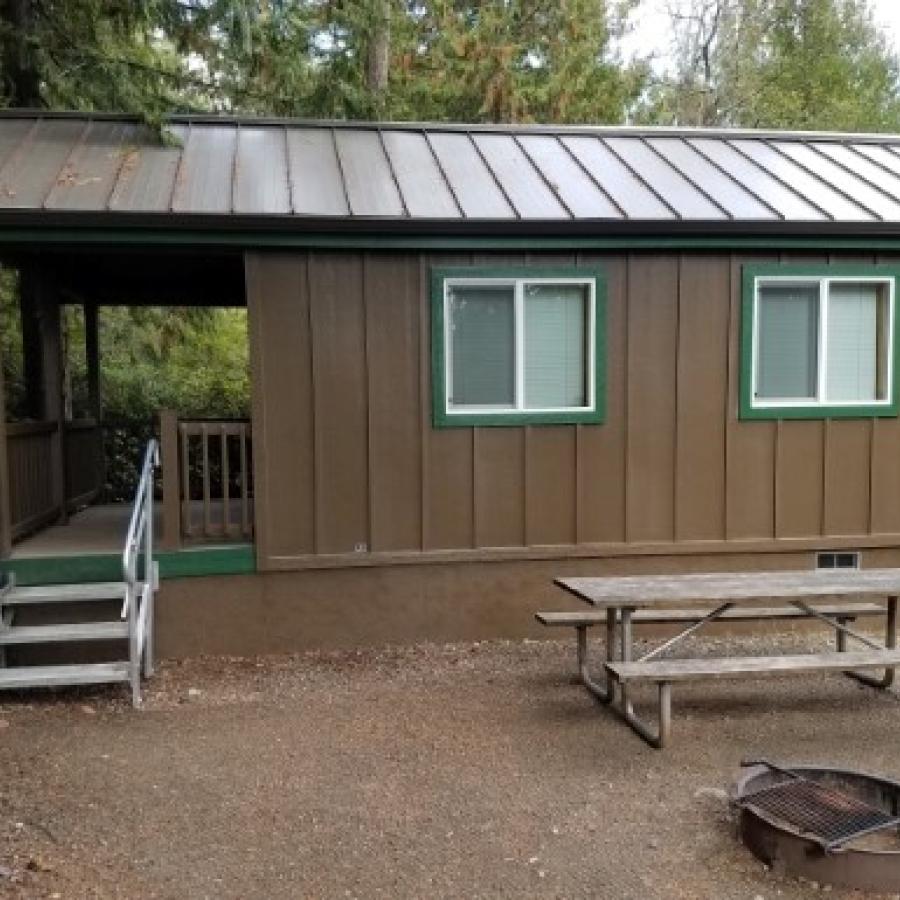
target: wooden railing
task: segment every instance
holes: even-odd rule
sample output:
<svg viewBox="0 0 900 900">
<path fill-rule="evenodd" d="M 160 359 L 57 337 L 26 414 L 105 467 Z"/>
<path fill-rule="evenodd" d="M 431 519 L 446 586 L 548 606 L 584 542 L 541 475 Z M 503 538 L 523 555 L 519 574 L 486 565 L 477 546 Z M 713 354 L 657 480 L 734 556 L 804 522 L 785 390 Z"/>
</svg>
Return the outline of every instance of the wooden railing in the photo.
<svg viewBox="0 0 900 900">
<path fill-rule="evenodd" d="M 253 539 L 252 442 L 250 420 L 181 419 L 169 411 L 160 414 L 163 482 L 163 544 L 173 549 L 183 542 L 240 541 Z"/>
<path fill-rule="evenodd" d="M 102 430 L 93 419 L 72 420 L 65 424 L 65 439 L 64 443 L 65 455 L 67 501 L 70 509 L 85 505 L 93 501 L 103 486 L 103 435 Z"/>
<path fill-rule="evenodd" d="M 60 447 L 57 422 L 7 423 L 7 463 L 8 467 L 11 538 L 16 540 L 59 518 L 69 511 L 91 502 L 102 488 L 103 479 L 102 456 L 102 432 L 93 418 L 64 423 L 64 438 Z M 60 455 L 63 460 L 63 472 L 58 471 Z"/>
<path fill-rule="evenodd" d="M 36 422 L 32 423 L 7 423 L 9 486 L 11 537 L 15 540 L 57 518 L 61 513 L 58 488 L 53 477 L 55 452 L 54 445 L 57 429 L 56 423 Z"/>
</svg>

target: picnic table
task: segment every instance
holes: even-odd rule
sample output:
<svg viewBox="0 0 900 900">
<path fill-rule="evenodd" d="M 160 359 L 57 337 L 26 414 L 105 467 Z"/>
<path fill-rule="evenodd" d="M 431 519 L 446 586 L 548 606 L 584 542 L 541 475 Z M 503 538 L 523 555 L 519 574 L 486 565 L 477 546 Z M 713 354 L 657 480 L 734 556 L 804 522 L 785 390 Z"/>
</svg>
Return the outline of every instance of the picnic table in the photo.
<svg viewBox="0 0 900 900">
<path fill-rule="evenodd" d="M 741 677 L 837 670 L 882 690 L 891 686 L 900 657 L 897 647 L 897 599 L 900 594 L 900 569 L 834 569 L 828 570 L 621 577 L 575 577 L 554 579 L 557 585 L 594 608 L 595 614 L 537 613 L 543 624 L 571 624 L 579 630 L 579 671 L 586 688 L 601 701 L 610 705 L 647 742 L 660 749 L 668 742 L 671 729 L 671 686 L 675 682 L 708 678 Z M 836 647 L 828 652 L 775 656 L 740 656 L 663 659 L 665 653 L 710 623 L 721 620 L 767 621 L 802 617 L 823 622 L 836 633 Z M 635 660 L 633 627 L 636 622 L 684 624 L 683 629 Z M 658 723 L 655 730 L 635 713 L 628 686 L 643 682 L 656 683 L 659 691 Z M 601 621 L 606 625 L 606 659 L 601 680 L 588 671 L 586 628 Z M 884 641 L 880 642 L 848 625 L 861 617 L 874 615 L 884 618 Z M 863 674 L 864 669 L 884 669 L 882 678 Z M 865 646 L 865 650 L 848 650 L 848 639 Z M 782 601 L 782 606 L 772 607 L 772 600 Z"/>
</svg>

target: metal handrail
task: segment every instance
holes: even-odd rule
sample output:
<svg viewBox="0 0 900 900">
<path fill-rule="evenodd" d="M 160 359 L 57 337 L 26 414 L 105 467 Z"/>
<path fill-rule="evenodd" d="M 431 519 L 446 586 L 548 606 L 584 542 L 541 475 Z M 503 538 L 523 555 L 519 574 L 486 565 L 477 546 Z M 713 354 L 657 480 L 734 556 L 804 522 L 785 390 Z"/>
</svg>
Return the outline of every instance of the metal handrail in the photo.
<svg viewBox="0 0 900 900">
<path fill-rule="evenodd" d="M 142 542 L 145 550 L 145 579 L 152 580 L 153 520 L 153 472 L 159 464 L 159 445 L 155 439 L 151 439 L 147 445 L 122 556 L 123 578 L 127 587 L 121 614 L 122 620 L 126 617 L 137 587 L 137 562 Z"/>
<path fill-rule="evenodd" d="M 153 672 L 153 618 L 154 594 L 158 587 L 156 568 L 153 558 L 154 502 L 154 471 L 159 465 L 159 444 L 154 438 L 148 441 L 122 556 L 124 595 L 121 618 L 128 618 L 130 679 L 134 706 L 141 704 L 141 671 L 148 676 Z M 141 551 L 144 557 L 143 583 L 139 588 L 137 565 Z"/>
</svg>

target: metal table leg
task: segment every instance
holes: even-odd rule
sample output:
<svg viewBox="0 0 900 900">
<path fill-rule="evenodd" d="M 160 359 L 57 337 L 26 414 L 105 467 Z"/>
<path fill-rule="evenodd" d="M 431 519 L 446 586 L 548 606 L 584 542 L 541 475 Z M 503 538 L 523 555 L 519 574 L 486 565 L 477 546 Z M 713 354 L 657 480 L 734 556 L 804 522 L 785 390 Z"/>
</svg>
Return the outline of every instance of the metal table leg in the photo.
<svg viewBox="0 0 900 900">
<path fill-rule="evenodd" d="M 580 678 L 585 688 L 599 701 L 605 704 L 612 701 L 614 694 L 614 687 L 611 679 L 604 672 L 604 678 L 602 682 L 594 679 L 590 672 L 588 652 L 587 626 L 579 626 L 577 630 L 577 659 Z"/>
<path fill-rule="evenodd" d="M 897 645 L 897 622 L 898 600 L 896 596 L 887 597 L 885 645 L 885 649 L 895 649 Z M 882 678 L 874 678 L 861 672 L 847 672 L 846 674 L 862 683 L 876 688 L 885 689 L 893 685 L 895 678 L 895 667 L 887 667 Z"/>
<path fill-rule="evenodd" d="M 620 626 L 621 630 L 620 635 L 620 657 L 622 662 L 631 662 L 633 657 L 633 636 L 632 617 L 634 610 L 631 608 L 623 607 L 620 612 L 621 616 Z M 628 699 L 628 688 L 624 683 L 619 685 L 620 695 L 620 707 L 626 718 L 633 714 L 632 704 Z"/>
</svg>

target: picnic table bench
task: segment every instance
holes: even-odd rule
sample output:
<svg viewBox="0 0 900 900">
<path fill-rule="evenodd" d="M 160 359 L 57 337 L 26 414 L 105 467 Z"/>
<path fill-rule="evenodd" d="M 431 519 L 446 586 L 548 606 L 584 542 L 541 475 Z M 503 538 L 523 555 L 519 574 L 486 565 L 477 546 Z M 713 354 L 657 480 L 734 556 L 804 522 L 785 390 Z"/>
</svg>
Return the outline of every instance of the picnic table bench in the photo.
<svg viewBox="0 0 900 900">
<path fill-rule="evenodd" d="M 537 613 L 538 620 L 547 625 L 575 627 L 578 637 L 579 674 L 586 688 L 601 701 L 611 705 L 643 739 L 658 749 L 666 745 L 671 734 L 671 687 L 674 682 L 711 678 L 742 677 L 839 670 L 875 688 L 890 688 L 900 657 L 896 639 L 897 599 L 900 594 L 900 569 L 865 570 L 823 570 L 751 573 L 555 579 L 557 585 L 595 608 L 592 613 Z M 836 633 L 836 650 L 817 654 L 712 658 L 660 659 L 663 654 L 711 622 L 779 620 L 803 617 L 823 622 Z M 684 624 L 682 631 L 634 660 L 633 629 L 634 624 Z M 642 682 L 656 683 L 659 693 L 658 723 L 655 730 L 636 714 L 628 693 L 629 685 Z M 606 657 L 602 682 L 590 673 L 587 655 L 587 628 L 606 622 Z M 885 635 L 883 644 L 851 628 L 848 623 L 869 615 L 884 617 Z M 867 650 L 847 651 L 848 638 L 861 643 Z M 860 670 L 884 669 L 882 677 L 875 679 Z M 773 600 L 785 601 L 782 606 L 771 606 Z"/>
</svg>

